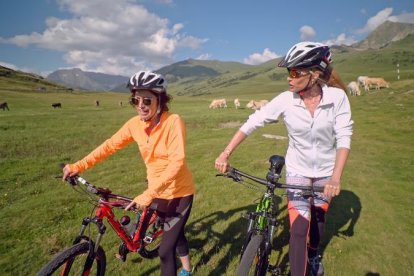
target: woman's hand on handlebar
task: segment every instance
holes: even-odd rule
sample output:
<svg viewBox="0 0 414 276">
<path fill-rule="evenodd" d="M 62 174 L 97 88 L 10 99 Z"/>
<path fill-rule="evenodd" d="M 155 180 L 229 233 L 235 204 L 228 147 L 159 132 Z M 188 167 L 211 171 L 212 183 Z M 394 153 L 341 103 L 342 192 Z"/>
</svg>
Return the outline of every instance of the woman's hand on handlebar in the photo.
<svg viewBox="0 0 414 276">
<path fill-rule="evenodd" d="M 140 196 L 135 197 L 125 208 L 126 211 L 130 210 L 139 209 L 143 209 L 148 206 L 146 205 L 144 200 L 144 203 L 142 200 L 142 195 L 138 195 Z M 150 204 L 148 204 L 149 207 Z"/>
<path fill-rule="evenodd" d="M 217 158 L 215 161 L 215 167 L 219 172 L 223 173 L 227 172 L 228 169 L 230 165 L 228 161 L 228 155 L 224 152 L 222 152 Z"/>
<path fill-rule="evenodd" d="M 80 172 L 71 170 L 70 166 L 67 164 L 63 167 L 62 171 L 63 169 L 63 173 L 62 180 L 64 181 L 69 177 L 71 177 L 78 174 Z"/>
<path fill-rule="evenodd" d="M 323 192 L 325 196 L 332 197 L 339 195 L 341 189 L 341 185 L 339 181 L 337 181 L 330 179 L 326 184 L 324 188 L 324 192 Z"/>
</svg>

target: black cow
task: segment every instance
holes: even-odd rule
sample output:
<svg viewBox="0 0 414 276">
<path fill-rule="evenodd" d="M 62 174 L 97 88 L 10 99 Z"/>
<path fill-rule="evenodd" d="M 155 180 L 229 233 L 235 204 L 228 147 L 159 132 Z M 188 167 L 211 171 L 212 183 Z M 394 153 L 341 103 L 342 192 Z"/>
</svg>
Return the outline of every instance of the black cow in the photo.
<svg viewBox="0 0 414 276">
<path fill-rule="evenodd" d="M 4 112 L 7 108 L 8 111 L 9 109 L 7 102 L 3 102 L 0 104 L 0 108 L 4 109 L 3 110 Z"/>
<path fill-rule="evenodd" d="M 53 103 L 52 106 L 54 108 L 61 108 L 62 107 L 61 103 Z"/>
</svg>

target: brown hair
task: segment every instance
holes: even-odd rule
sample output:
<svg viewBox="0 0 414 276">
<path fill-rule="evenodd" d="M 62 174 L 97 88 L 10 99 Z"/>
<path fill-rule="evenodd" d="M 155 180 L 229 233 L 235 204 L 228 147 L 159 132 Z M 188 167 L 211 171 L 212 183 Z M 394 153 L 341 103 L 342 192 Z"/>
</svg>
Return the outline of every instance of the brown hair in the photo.
<svg viewBox="0 0 414 276">
<path fill-rule="evenodd" d="M 172 96 L 166 93 L 154 93 L 155 96 L 158 96 L 159 104 L 160 108 L 162 112 L 167 111 L 169 111 L 168 103 L 172 100 Z"/>
<path fill-rule="evenodd" d="M 347 89 L 340 76 L 338 72 L 330 66 L 329 65 L 325 72 L 321 73 L 323 74 L 320 79 L 320 80 L 328 86 L 333 87 L 339 88 L 343 90 L 347 95 Z"/>
</svg>

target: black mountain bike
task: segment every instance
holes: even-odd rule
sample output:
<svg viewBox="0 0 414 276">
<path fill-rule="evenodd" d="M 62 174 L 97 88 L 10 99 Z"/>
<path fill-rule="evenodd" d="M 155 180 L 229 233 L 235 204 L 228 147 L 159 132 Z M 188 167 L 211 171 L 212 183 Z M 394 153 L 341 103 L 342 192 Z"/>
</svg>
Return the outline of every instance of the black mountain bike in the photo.
<svg viewBox="0 0 414 276">
<path fill-rule="evenodd" d="M 276 267 L 269 264 L 269 262 L 272 246 L 273 235 L 276 228 L 281 222 L 277 220 L 279 214 L 277 197 L 281 197 L 275 193 L 275 189 L 279 188 L 286 189 L 299 189 L 302 196 L 307 196 L 311 197 L 315 196 L 315 192 L 323 192 L 322 188 L 309 186 L 288 185 L 279 182 L 281 172 L 285 163 L 285 157 L 274 155 L 269 158 L 270 167 L 265 179 L 250 175 L 237 169 L 232 167 L 224 174 L 217 174 L 217 176 L 222 176 L 230 178 L 234 181 L 239 183 L 252 184 L 245 179 L 253 181 L 266 187 L 266 191 L 261 198 L 258 203 L 255 211 L 245 213 L 243 217 L 248 220 L 248 226 L 245 241 L 240 254 L 240 262 L 237 269 L 237 276 L 252 275 L 264 275 L 269 272 L 275 275 L 280 275 L 280 270 Z"/>
</svg>

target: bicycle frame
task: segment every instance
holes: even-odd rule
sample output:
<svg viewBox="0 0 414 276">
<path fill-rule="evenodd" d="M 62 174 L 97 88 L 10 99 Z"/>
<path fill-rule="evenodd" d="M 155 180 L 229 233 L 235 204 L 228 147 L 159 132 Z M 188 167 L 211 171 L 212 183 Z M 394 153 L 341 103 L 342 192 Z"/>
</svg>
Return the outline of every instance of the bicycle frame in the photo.
<svg viewBox="0 0 414 276">
<path fill-rule="evenodd" d="M 88 192 L 99 195 L 99 200 L 96 209 L 94 218 L 87 217 L 82 220 L 82 225 L 79 234 L 75 239 L 73 243 L 77 243 L 84 239 L 91 240 L 84 235 L 87 226 L 91 223 L 95 224 L 98 229 L 98 233 L 94 243 L 94 252 L 96 252 L 99 246 L 101 240 L 106 231 L 106 227 L 103 222 L 104 217 L 124 243 L 127 249 L 132 252 L 137 252 L 141 253 L 144 243 L 151 243 L 152 240 L 162 235 L 163 231 L 159 231 L 153 237 L 146 237 L 145 234 L 148 226 L 154 223 L 158 216 L 156 210 L 158 206 L 154 205 L 144 208 L 142 212 L 138 212 L 139 219 L 138 220 L 136 229 L 132 237 L 127 232 L 115 215 L 112 209 L 117 208 L 123 209 L 132 199 L 122 196 L 114 194 L 109 190 L 107 189 L 96 187 L 78 175 L 67 181 L 74 187 L 78 182 L 86 186 Z"/>
<path fill-rule="evenodd" d="M 138 226 L 135 232 L 133 237 L 130 236 L 116 217 L 113 211 L 109 206 L 114 204 L 107 202 L 104 203 L 101 199 L 100 202 L 93 218 L 88 217 L 84 218 L 82 222 L 82 226 L 78 237 L 75 239 L 74 243 L 78 242 L 80 237 L 84 237 L 84 233 L 87 226 L 91 223 L 95 224 L 98 229 L 98 234 L 95 240 L 95 251 L 96 251 L 102 238 L 106 231 L 106 227 L 103 223 L 103 219 L 106 218 L 107 221 L 112 227 L 116 232 L 119 237 L 123 240 L 129 251 L 138 252 L 143 242 L 152 242 L 148 240 L 145 240 L 145 236 L 141 235 L 145 232 L 146 226 L 153 223 L 158 216 L 153 212 L 150 218 L 146 220 L 147 216 L 147 213 L 153 211 L 148 208 L 144 209 L 142 213 L 138 222 Z"/>
</svg>

